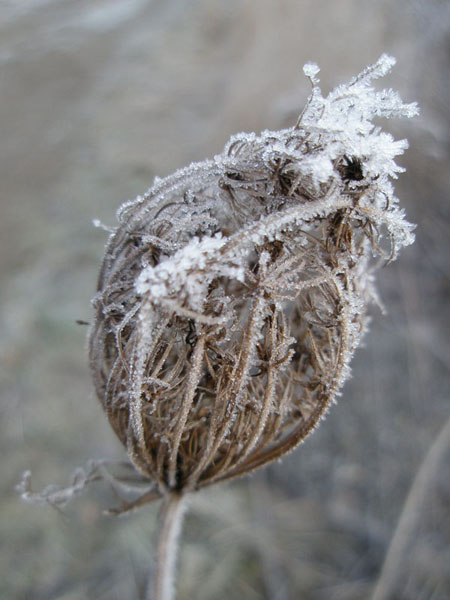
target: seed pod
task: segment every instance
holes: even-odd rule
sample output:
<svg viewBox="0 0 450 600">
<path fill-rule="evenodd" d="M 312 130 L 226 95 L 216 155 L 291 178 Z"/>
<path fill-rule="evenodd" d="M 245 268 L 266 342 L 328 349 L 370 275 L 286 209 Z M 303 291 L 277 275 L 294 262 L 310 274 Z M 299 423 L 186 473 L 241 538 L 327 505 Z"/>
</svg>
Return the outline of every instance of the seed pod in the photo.
<svg viewBox="0 0 450 600">
<path fill-rule="evenodd" d="M 114 429 L 136 467 L 157 484 L 163 494 L 170 489 L 188 491 L 245 474 L 284 455 L 300 443 L 319 422 L 349 374 L 349 362 L 366 326 L 366 306 L 373 296 L 373 257 L 395 258 L 399 248 L 412 242 L 411 225 L 405 221 L 389 179 L 401 170 L 393 160 L 407 145 L 372 127 L 372 116 L 414 116 L 416 105 L 405 105 L 393 91 L 375 92 L 369 82 L 391 70 L 393 60 L 383 55 L 377 63 L 324 98 L 319 92 L 316 65 L 304 66 L 314 90 L 296 126 L 282 131 L 237 135 L 230 140 L 221 155 L 181 170 L 155 184 L 145 195 L 123 205 L 118 213 L 119 225 L 110 237 L 104 257 L 94 304 L 96 313 L 90 336 L 90 358 L 97 394 Z M 384 238 L 390 239 L 390 251 L 384 249 Z"/>
</svg>

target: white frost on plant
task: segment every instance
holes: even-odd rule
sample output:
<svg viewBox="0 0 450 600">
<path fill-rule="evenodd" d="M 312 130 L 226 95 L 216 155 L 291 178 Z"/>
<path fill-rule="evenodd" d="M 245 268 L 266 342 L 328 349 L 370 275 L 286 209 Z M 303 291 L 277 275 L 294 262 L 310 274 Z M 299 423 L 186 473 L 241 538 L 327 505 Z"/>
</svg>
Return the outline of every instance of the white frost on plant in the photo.
<svg viewBox="0 0 450 600">
<path fill-rule="evenodd" d="M 316 80 L 316 76 L 320 71 L 320 69 L 316 63 L 312 62 L 309 62 L 304 65 L 303 70 L 304 73 L 306 77 L 310 78 L 312 80 Z"/>
<path fill-rule="evenodd" d="M 227 240 L 219 234 L 213 237 L 206 237 L 200 240 L 196 236 L 185 246 L 156 266 L 148 266 L 143 269 L 136 282 L 136 290 L 139 295 L 149 298 L 154 304 L 163 303 L 165 299 L 176 298 L 177 303 L 181 304 L 186 301 L 190 310 L 201 310 L 206 291 L 213 278 L 217 276 L 224 276 L 242 281 L 244 276 L 244 266 L 237 261 L 228 260 L 222 263 L 217 261 L 218 253 Z"/>
<path fill-rule="evenodd" d="M 312 218 L 328 215 L 331 210 L 348 205 L 351 192 L 358 193 L 360 220 L 368 215 L 380 229 L 384 228 L 391 239 L 393 259 L 401 247 L 413 242 L 412 226 L 406 221 L 395 196 L 391 180 L 405 170 L 394 161 L 408 147 L 407 140 L 396 140 L 373 123 L 374 118 L 412 117 L 418 113 L 417 104 L 404 104 L 399 95 L 391 89 L 375 90 L 371 82 L 389 73 L 396 60 L 384 53 L 376 63 L 324 96 L 318 84 L 319 67 L 310 61 L 302 69 L 312 84 L 312 93 L 295 127 L 280 131 L 264 131 L 259 136 L 254 133 L 243 133 L 232 136 L 222 153 L 209 162 L 194 164 L 165 179 L 156 181 L 149 193 L 171 198 L 180 181 L 189 182 L 193 188 L 207 189 L 211 182 L 222 174 L 233 176 L 233 170 L 248 167 L 270 173 L 274 164 L 289 164 L 295 183 L 300 182 L 311 198 L 318 196 L 311 215 L 307 204 L 288 210 L 275 221 L 261 214 L 261 221 L 240 231 L 240 256 L 236 254 L 231 238 L 218 234 L 194 235 L 184 246 L 168 256 L 155 266 L 144 266 L 135 286 L 138 294 L 155 306 L 171 302 L 192 311 L 200 311 L 209 285 L 214 278 L 223 276 L 243 281 L 245 259 L 251 245 L 266 239 L 277 239 L 283 229 L 294 225 L 308 230 Z M 360 177 L 345 179 L 343 172 L 350 161 L 357 161 L 361 171 Z M 260 180 L 256 179 L 254 185 L 247 180 L 241 191 L 250 199 Z M 194 195 L 185 193 L 192 199 L 186 205 L 186 215 L 194 224 L 195 216 L 191 211 Z M 285 219 L 291 219 L 290 223 L 283 225 Z M 275 210 L 268 206 L 268 214 Z M 142 201 L 139 197 L 134 205 Z M 218 203 L 220 194 L 216 191 Z"/>
<path fill-rule="evenodd" d="M 368 175 L 382 177 L 394 175 L 402 169 L 395 164 L 394 157 L 402 153 L 407 146 L 406 140 L 395 141 L 390 134 L 382 133 L 375 127 L 372 121 L 375 117 L 389 118 L 394 117 L 405 117 L 410 118 L 418 114 L 417 103 L 404 104 L 398 94 L 389 88 L 378 92 L 369 84 L 374 80 L 387 74 L 395 63 L 395 59 L 384 54 L 373 66 L 367 68 L 347 84 L 339 86 L 324 98 L 318 86 L 313 81 L 313 92 L 297 126 L 301 129 L 310 130 L 309 144 L 316 144 L 321 155 L 333 160 L 343 155 L 356 156 L 363 161 Z M 307 68 L 307 74 L 311 73 L 311 69 Z"/>
<path fill-rule="evenodd" d="M 310 176 L 314 185 L 318 187 L 321 183 L 326 182 L 332 177 L 334 170 L 333 162 L 330 157 L 323 154 L 313 155 L 303 159 L 302 166 L 302 170 L 304 170 L 305 175 Z"/>
</svg>

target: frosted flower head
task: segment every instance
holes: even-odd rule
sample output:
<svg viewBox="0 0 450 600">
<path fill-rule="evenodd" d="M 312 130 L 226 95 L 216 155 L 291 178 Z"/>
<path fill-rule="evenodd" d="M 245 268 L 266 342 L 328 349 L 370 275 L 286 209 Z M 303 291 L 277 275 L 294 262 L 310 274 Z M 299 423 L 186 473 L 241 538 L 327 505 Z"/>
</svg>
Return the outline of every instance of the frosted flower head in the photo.
<svg viewBox="0 0 450 600">
<path fill-rule="evenodd" d="M 393 59 L 383 55 L 377 63 L 324 97 L 318 85 L 318 66 L 310 62 L 303 68 L 314 89 L 297 123 L 287 130 L 234 135 L 221 154 L 209 161 L 193 164 L 164 179 L 158 179 L 146 194 L 120 207 L 118 228 L 112 233 L 106 249 L 94 303 L 96 314 L 90 337 L 90 361 L 99 398 L 112 425 L 137 469 L 156 483 L 162 495 L 171 489 L 189 491 L 248 473 L 284 455 L 304 440 L 322 418 L 350 373 L 350 360 L 366 328 L 366 308 L 374 294 L 373 272 L 379 258 L 394 259 L 400 248 L 413 242 L 412 226 L 406 221 L 393 191 L 392 180 L 402 170 L 394 160 L 406 147 L 406 141 L 397 141 L 373 125 L 374 117 L 410 117 L 418 112 L 415 104 L 404 104 L 393 90 L 376 91 L 370 84 L 393 66 Z M 382 255 L 382 237 L 391 241 L 391 251 Z"/>
</svg>

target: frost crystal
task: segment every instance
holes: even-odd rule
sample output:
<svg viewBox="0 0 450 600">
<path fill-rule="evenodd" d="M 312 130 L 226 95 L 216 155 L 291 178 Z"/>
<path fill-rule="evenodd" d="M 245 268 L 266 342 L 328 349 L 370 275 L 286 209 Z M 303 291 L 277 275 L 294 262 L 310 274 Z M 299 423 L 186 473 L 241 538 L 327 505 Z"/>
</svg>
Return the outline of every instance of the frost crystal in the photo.
<svg viewBox="0 0 450 600">
<path fill-rule="evenodd" d="M 295 126 L 284 130 L 234 135 L 215 159 L 191 165 L 155 183 L 145 195 L 124 204 L 118 211 L 119 227 L 110 235 L 94 301 L 96 315 L 90 337 L 90 358 L 98 395 L 112 425 L 139 471 L 156 483 L 162 495 L 171 489 L 191 490 L 247 473 L 282 456 L 301 442 L 317 425 L 350 373 L 350 361 L 366 327 L 367 304 L 375 298 L 374 271 L 381 259 L 392 260 L 401 248 L 413 242 L 412 225 L 406 221 L 391 183 L 403 169 L 394 161 L 407 147 L 406 140 L 396 141 L 372 122 L 374 118 L 411 117 L 417 114 L 416 104 L 404 104 L 394 90 L 375 90 L 371 83 L 389 72 L 396 61 L 388 55 L 324 97 L 318 83 L 319 68 L 311 62 L 303 68 L 312 85 L 312 93 Z"/>
<path fill-rule="evenodd" d="M 207 289 L 213 278 L 222 275 L 235 278 L 242 281 L 244 277 L 244 268 L 237 263 L 234 265 L 217 263 L 218 251 L 223 247 L 225 240 L 219 232 L 213 237 L 206 237 L 201 240 L 195 237 L 171 257 L 163 261 L 155 267 L 147 266 L 138 277 L 136 284 L 136 290 L 140 296 L 149 298 L 149 301 L 155 303 L 162 302 L 171 295 L 175 295 L 179 303 L 185 300 L 190 309 L 201 310 Z"/>
<path fill-rule="evenodd" d="M 315 63 L 309 62 L 311 63 L 306 63 L 303 68 L 304 75 L 313 80 L 315 80 L 316 75 L 320 72 L 320 69 L 316 63 Z"/>
</svg>

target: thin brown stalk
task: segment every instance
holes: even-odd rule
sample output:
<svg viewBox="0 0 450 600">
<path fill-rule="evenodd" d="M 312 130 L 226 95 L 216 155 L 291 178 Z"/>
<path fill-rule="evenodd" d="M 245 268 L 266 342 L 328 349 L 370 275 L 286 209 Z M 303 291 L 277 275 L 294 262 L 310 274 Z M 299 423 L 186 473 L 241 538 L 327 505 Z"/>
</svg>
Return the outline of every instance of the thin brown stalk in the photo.
<svg viewBox="0 0 450 600">
<path fill-rule="evenodd" d="M 202 375 L 201 368 L 204 353 L 205 343 L 205 339 L 202 335 L 198 340 L 194 349 L 186 390 L 178 420 L 175 427 L 173 435 L 173 444 L 169 456 L 169 485 L 173 487 L 176 483 L 176 463 L 180 444 L 184 429 L 195 395 L 196 389 Z"/>
<path fill-rule="evenodd" d="M 442 428 L 439 434 L 434 440 L 427 452 L 419 468 L 409 491 L 392 538 L 385 556 L 384 562 L 372 596 L 372 600 L 387 600 L 394 597 L 394 587 L 398 579 L 411 538 L 420 518 L 423 507 L 437 477 L 438 469 L 450 445 L 450 417 Z"/>
<path fill-rule="evenodd" d="M 178 548 L 186 502 L 185 496 L 178 492 L 171 492 L 166 496 L 162 511 L 161 520 L 161 525 L 158 542 L 157 555 L 157 567 L 155 581 L 150 583 L 149 587 L 148 600 L 173 600 L 175 591 L 175 576 Z"/>
</svg>

